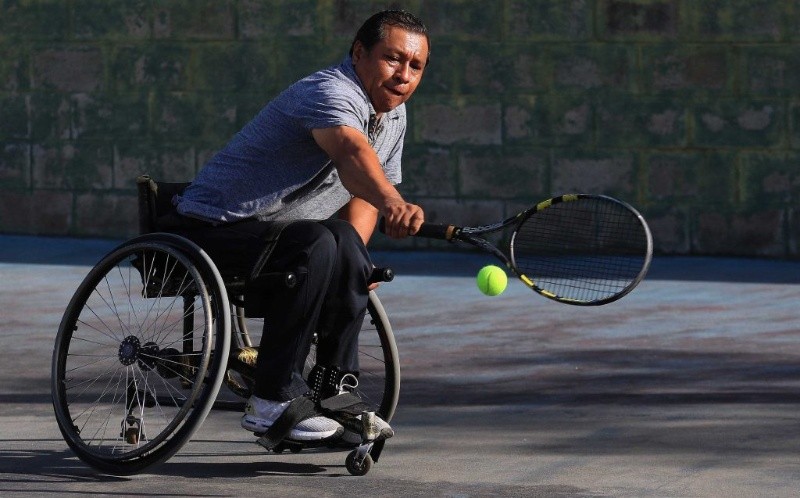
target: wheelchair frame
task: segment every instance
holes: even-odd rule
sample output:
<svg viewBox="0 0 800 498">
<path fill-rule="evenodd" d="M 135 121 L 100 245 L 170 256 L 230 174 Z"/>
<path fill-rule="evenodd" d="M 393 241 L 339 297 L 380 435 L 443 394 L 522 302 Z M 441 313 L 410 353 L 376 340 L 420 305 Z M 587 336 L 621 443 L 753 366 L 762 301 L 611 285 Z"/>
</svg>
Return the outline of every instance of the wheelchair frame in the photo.
<svg viewBox="0 0 800 498">
<path fill-rule="evenodd" d="M 249 397 L 253 384 L 254 360 L 257 353 L 251 334 L 260 324 L 246 317 L 246 307 L 241 297 L 246 279 L 235 275 L 224 275 L 202 248 L 180 235 L 159 231 L 161 217 L 171 210 L 171 197 L 189 184 L 157 182 L 146 176 L 137 177 L 140 235 L 119 245 L 96 263 L 79 286 L 64 313 L 55 342 L 52 362 L 51 389 L 56 419 L 66 442 L 81 460 L 100 471 L 116 475 L 132 475 L 168 459 L 190 440 L 214 405 L 223 382 L 239 398 Z M 377 406 L 376 414 L 390 422 L 398 402 L 400 381 L 399 360 L 391 325 L 377 295 L 370 291 L 367 312 L 359 339 L 360 380 L 358 395 Z M 349 472 L 363 476 L 379 457 L 383 447 L 382 441 L 352 449 L 346 461 Z M 306 376 L 315 362 L 315 345 L 306 361 Z M 276 446 L 276 453 L 287 447 L 297 452 L 302 445 Z"/>
</svg>

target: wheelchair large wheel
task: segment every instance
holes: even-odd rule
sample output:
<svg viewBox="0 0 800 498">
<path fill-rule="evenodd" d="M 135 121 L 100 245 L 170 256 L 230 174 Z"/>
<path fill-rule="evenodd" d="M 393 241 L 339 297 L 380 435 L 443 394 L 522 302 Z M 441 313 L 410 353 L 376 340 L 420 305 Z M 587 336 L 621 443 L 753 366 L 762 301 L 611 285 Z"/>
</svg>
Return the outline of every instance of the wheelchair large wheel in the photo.
<svg viewBox="0 0 800 498">
<path fill-rule="evenodd" d="M 118 475 L 133 474 L 170 457 L 187 442 L 208 414 L 224 377 L 230 338 L 229 303 L 219 274 L 205 253 L 185 239 L 170 234 L 151 234 L 128 241 L 105 256 L 89 273 L 77 290 L 67 308 L 58 331 L 53 354 L 51 386 L 56 419 L 65 440 L 80 459 L 103 472 Z"/>
<path fill-rule="evenodd" d="M 376 407 L 376 411 L 385 421 L 390 421 L 395 411 L 398 402 L 400 387 L 400 368 L 398 352 L 392 329 L 386 313 L 376 293 L 370 291 L 367 310 L 359 337 L 359 359 L 360 373 L 357 393 L 362 399 Z M 234 305 L 232 315 L 236 330 L 232 335 L 234 346 L 247 352 L 256 350 L 251 346 L 258 346 L 263 326 L 263 319 L 246 318 L 243 309 Z M 228 373 L 228 385 L 234 393 L 242 397 L 249 397 L 252 386 L 252 380 L 232 370 Z M 316 346 L 313 345 L 305 363 L 304 375 L 307 376 L 316 362 Z"/>
</svg>

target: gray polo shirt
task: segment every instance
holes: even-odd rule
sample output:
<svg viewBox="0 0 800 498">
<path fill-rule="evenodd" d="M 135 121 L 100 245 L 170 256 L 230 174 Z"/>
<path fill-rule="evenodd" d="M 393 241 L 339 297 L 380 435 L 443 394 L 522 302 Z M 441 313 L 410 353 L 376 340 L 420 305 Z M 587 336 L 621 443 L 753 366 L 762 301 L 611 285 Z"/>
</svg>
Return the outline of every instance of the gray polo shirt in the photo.
<svg viewBox="0 0 800 498">
<path fill-rule="evenodd" d="M 175 198 L 178 212 L 184 215 L 213 222 L 230 222 L 250 218 L 266 220 L 328 219 L 351 199 L 328 156 L 313 140 L 310 130 L 347 125 L 364 133 L 377 154 L 388 180 L 394 185 L 401 182 L 401 159 L 406 123 L 406 112 L 404 104 L 383 115 L 379 122 L 375 122 L 375 111 L 353 68 L 351 58 L 347 57 L 341 64 L 315 73 L 295 83 L 268 104 L 204 166 L 182 196 Z"/>
</svg>

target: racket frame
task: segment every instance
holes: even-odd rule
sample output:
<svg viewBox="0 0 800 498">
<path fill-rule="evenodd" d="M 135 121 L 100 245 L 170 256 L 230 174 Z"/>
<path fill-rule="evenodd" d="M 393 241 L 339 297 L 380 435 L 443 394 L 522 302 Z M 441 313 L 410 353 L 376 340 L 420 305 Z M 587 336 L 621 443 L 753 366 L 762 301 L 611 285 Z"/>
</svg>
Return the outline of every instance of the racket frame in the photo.
<svg viewBox="0 0 800 498">
<path fill-rule="evenodd" d="M 606 195 L 590 194 L 564 194 L 541 202 L 515 215 L 497 223 L 473 227 L 460 227 L 452 225 L 446 225 L 442 236 L 433 238 L 443 238 L 449 241 L 461 241 L 474 246 L 493 255 L 505 264 L 510 271 L 527 286 L 539 294 L 555 301 L 567 304 L 583 306 L 595 306 L 607 304 L 625 296 L 639 284 L 645 276 L 652 260 L 653 243 L 651 231 L 643 216 L 628 203 Z M 519 271 L 514 261 L 514 241 L 520 227 L 528 218 L 557 204 L 589 198 L 598 198 L 623 206 L 637 217 L 645 233 L 646 241 L 646 250 L 642 267 L 636 277 L 622 290 L 603 299 L 589 301 L 574 299 L 558 295 L 540 287 L 530 277 Z M 511 226 L 515 226 L 508 244 L 508 255 L 482 236 L 499 231 Z"/>
</svg>

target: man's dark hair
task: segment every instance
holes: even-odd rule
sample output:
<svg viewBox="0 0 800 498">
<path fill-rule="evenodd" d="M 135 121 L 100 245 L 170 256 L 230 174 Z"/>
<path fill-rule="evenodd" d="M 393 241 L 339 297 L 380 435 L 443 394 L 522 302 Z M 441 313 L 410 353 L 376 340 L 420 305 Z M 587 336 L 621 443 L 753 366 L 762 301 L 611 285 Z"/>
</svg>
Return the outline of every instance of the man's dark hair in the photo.
<svg viewBox="0 0 800 498">
<path fill-rule="evenodd" d="M 408 31 L 420 34 L 425 36 L 428 46 L 429 56 L 430 58 L 430 40 L 427 28 L 423 22 L 416 16 L 408 12 L 400 10 L 385 10 L 375 14 L 365 21 L 356 34 L 350 49 L 350 54 L 352 57 L 355 42 L 359 40 L 368 52 L 380 41 L 387 37 L 386 28 L 390 26 L 398 27 Z"/>
</svg>

